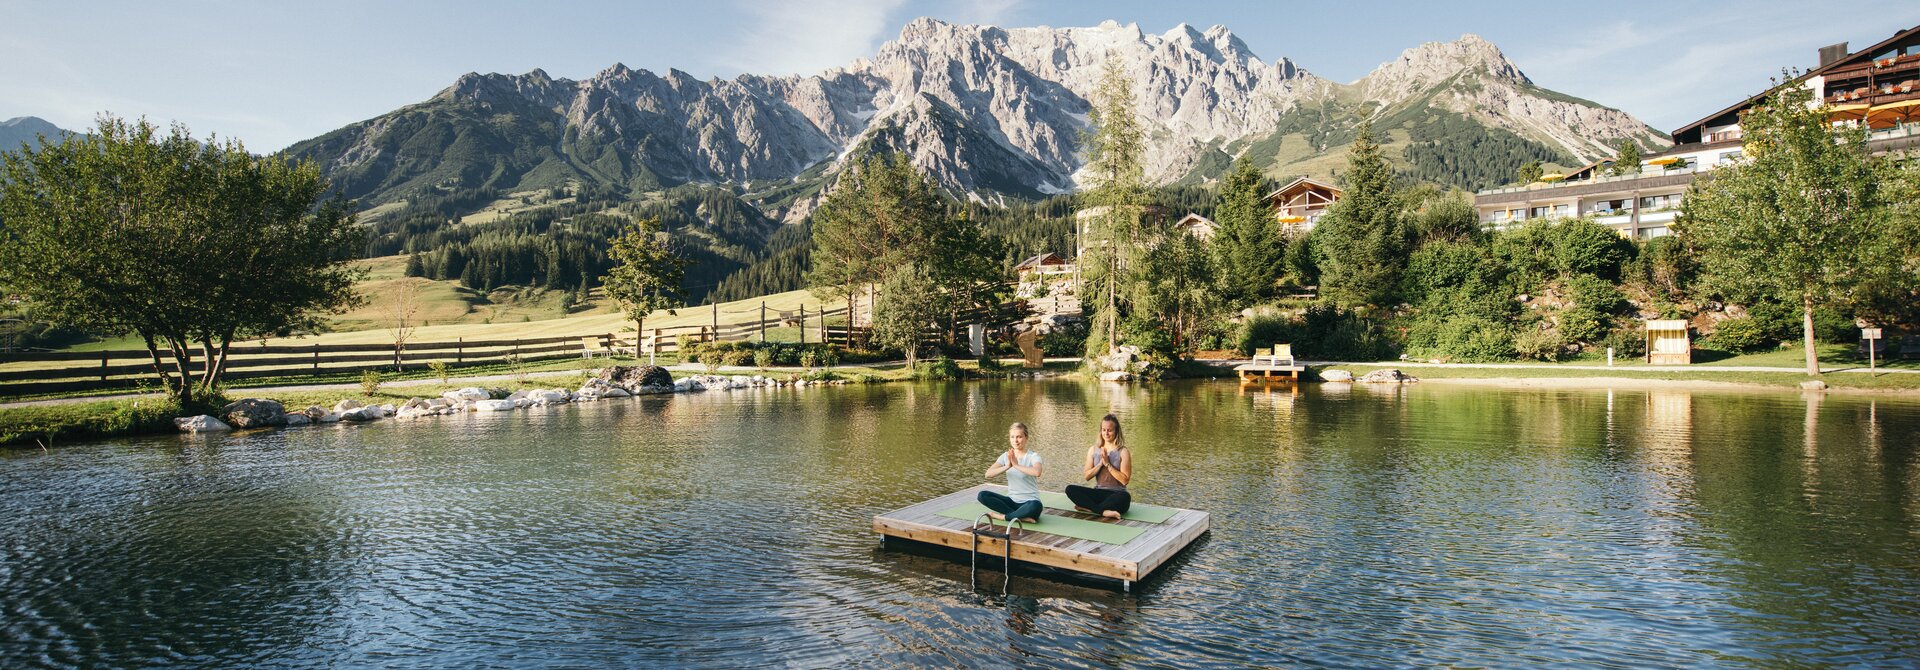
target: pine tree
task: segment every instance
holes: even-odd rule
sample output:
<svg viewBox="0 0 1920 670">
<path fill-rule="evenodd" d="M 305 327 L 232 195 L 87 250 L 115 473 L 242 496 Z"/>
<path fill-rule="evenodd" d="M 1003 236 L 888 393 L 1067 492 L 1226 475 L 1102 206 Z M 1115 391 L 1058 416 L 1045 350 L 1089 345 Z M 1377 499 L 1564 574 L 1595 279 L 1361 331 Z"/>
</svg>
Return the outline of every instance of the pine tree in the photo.
<svg viewBox="0 0 1920 670">
<path fill-rule="evenodd" d="M 1383 156 L 1369 125 L 1364 126 L 1349 149 L 1347 168 L 1342 175 L 1345 187 L 1342 197 L 1329 208 L 1314 232 L 1321 296 L 1343 307 L 1388 306 L 1394 302 L 1400 275 L 1408 256 L 1409 232 L 1393 168 Z"/>
<path fill-rule="evenodd" d="M 1543 167 L 1540 161 L 1536 160 L 1530 160 L 1521 165 L 1516 172 L 1517 183 L 1524 185 L 1533 183 L 1539 180 L 1543 173 Z"/>
<path fill-rule="evenodd" d="M 1212 249 L 1223 296 L 1230 302 L 1237 305 L 1272 297 L 1280 274 L 1287 242 L 1278 223 L 1264 199 L 1265 182 L 1247 157 L 1243 156 L 1234 163 L 1234 169 L 1222 180 L 1214 219 L 1219 227 L 1213 239 Z"/>
<path fill-rule="evenodd" d="M 1631 138 L 1621 140 L 1612 168 L 1608 171 L 1615 175 L 1639 174 L 1641 170 L 1641 151 L 1639 145 Z"/>
<path fill-rule="evenodd" d="M 426 275 L 425 270 L 421 256 L 417 252 L 409 255 L 405 266 L 404 276 L 409 277 L 422 277 Z"/>
</svg>

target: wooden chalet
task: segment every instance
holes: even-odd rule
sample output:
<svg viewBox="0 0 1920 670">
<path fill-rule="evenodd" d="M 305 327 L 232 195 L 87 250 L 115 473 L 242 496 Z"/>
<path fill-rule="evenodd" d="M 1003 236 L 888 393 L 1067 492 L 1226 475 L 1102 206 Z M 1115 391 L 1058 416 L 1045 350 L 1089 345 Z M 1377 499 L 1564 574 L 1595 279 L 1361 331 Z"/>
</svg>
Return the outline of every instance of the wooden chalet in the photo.
<svg viewBox="0 0 1920 670">
<path fill-rule="evenodd" d="M 1342 197 L 1344 191 L 1328 183 L 1305 177 L 1300 177 L 1271 193 L 1265 198 L 1276 218 L 1286 230 L 1304 232 L 1312 229 L 1331 204 Z"/>
<path fill-rule="evenodd" d="M 1218 231 L 1218 224 L 1209 218 L 1193 213 L 1189 213 L 1174 224 L 1173 231 L 1188 234 L 1200 240 L 1208 240 Z"/>
</svg>

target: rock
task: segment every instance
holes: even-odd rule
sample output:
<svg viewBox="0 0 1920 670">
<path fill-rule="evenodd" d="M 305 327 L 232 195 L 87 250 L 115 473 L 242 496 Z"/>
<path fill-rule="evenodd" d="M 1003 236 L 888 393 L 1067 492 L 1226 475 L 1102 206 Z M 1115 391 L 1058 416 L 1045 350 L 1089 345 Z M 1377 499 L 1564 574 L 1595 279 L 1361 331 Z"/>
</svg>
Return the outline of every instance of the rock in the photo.
<svg viewBox="0 0 1920 670">
<path fill-rule="evenodd" d="M 1351 372 L 1343 370 L 1324 370 L 1318 374 L 1324 382 L 1348 382 L 1352 381 L 1354 377 Z"/>
<path fill-rule="evenodd" d="M 283 406 L 279 401 L 249 398 L 232 402 L 222 408 L 222 415 L 230 426 L 244 429 L 283 426 L 287 423 Z"/>
<path fill-rule="evenodd" d="M 527 397 L 532 404 L 541 406 L 568 403 L 571 399 L 571 394 L 563 390 L 538 390 L 530 393 Z"/>
<path fill-rule="evenodd" d="M 325 408 L 318 405 L 312 405 L 301 412 L 306 415 L 309 419 L 317 421 L 322 417 L 331 413 Z"/>
<path fill-rule="evenodd" d="M 219 432 L 232 430 L 231 426 L 210 415 L 200 415 L 191 417 L 182 417 L 174 419 L 174 423 L 177 429 L 186 433 Z"/>
<path fill-rule="evenodd" d="M 1415 378 L 1405 375 L 1399 369 L 1380 369 L 1368 373 L 1357 380 L 1362 383 L 1409 383 L 1417 381 Z"/>
<path fill-rule="evenodd" d="M 624 389 L 633 394 L 649 394 L 670 393 L 676 391 L 677 383 L 669 371 L 659 366 L 649 365 L 645 366 L 611 366 L 600 371 L 596 378 L 607 382 L 612 386 Z"/>
<path fill-rule="evenodd" d="M 382 419 L 384 415 L 379 407 L 362 406 L 349 409 L 339 413 L 341 420 L 353 422 L 367 422 Z"/>
<path fill-rule="evenodd" d="M 383 416 L 390 417 L 396 414 L 397 409 L 394 405 L 388 404 L 383 404 L 377 407 L 382 415 Z"/>
<path fill-rule="evenodd" d="M 286 427 L 297 427 L 306 426 L 311 424 L 315 421 L 303 413 L 293 413 L 285 415 L 286 423 Z"/>
<path fill-rule="evenodd" d="M 1102 381 L 1123 382 L 1132 380 L 1133 376 L 1130 372 L 1119 370 L 1103 372 L 1099 377 Z"/>
<path fill-rule="evenodd" d="M 601 397 L 606 398 L 617 398 L 630 397 L 632 394 L 622 388 L 615 387 L 607 390 Z"/>
<path fill-rule="evenodd" d="M 444 398 L 435 398 L 427 402 L 427 407 L 434 409 L 444 409 L 453 406 L 452 402 Z"/>
<path fill-rule="evenodd" d="M 1823 391 L 1828 388 L 1824 381 L 1816 380 L 1810 380 L 1799 383 L 1799 387 L 1804 390 Z"/>
<path fill-rule="evenodd" d="M 404 408 L 419 408 L 428 406 L 428 402 L 426 399 L 418 397 L 413 397 L 406 401 L 401 407 Z"/>
<path fill-rule="evenodd" d="M 437 415 L 436 411 L 423 405 L 422 406 L 402 407 L 393 417 L 397 420 L 411 420 Z"/>
<path fill-rule="evenodd" d="M 507 411 L 515 408 L 513 401 L 503 400 L 489 400 L 478 400 L 471 403 L 474 411 L 488 412 L 495 411 Z"/>
<path fill-rule="evenodd" d="M 486 400 L 492 397 L 487 390 L 475 387 L 468 387 L 443 393 L 442 397 L 452 402 Z"/>
<path fill-rule="evenodd" d="M 362 404 L 357 401 L 350 399 L 344 399 L 335 404 L 332 411 L 336 413 L 343 413 L 346 411 L 362 407 Z"/>
<path fill-rule="evenodd" d="M 328 423 L 336 423 L 342 420 L 341 415 L 333 412 L 324 412 L 320 416 L 312 418 L 314 422 L 323 424 Z"/>
</svg>

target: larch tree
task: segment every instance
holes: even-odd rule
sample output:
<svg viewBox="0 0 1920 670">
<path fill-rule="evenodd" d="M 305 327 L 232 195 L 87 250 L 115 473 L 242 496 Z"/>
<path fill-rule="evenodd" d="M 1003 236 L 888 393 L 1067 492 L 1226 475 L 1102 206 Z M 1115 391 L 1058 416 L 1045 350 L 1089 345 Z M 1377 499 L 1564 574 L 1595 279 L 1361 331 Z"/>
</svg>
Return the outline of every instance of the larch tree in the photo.
<svg viewBox="0 0 1920 670">
<path fill-rule="evenodd" d="M 1104 322 L 1104 355 L 1117 346 L 1120 312 L 1129 307 L 1127 297 L 1134 282 L 1129 273 L 1138 268 L 1147 199 L 1143 163 L 1145 134 L 1137 114 L 1132 83 L 1116 61 L 1108 60 L 1093 98 L 1092 131 L 1085 139 L 1089 161 L 1084 169 L 1091 186 L 1085 193 L 1086 218 L 1080 244 L 1083 256 L 1076 260 L 1100 322 Z M 1102 334 L 1097 326 L 1090 334 L 1089 349 L 1091 353 Z"/>
<path fill-rule="evenodd" d="M 1811 93 L 1803 87 L 1787 83 L 1741 117 L 1744 161 L 1703 174 L 1690 189 L 1675 226 L 1677 234 L 1695 252 L 1706 287 L 1734 301 L 1772 299 L 1798 306 L 1801 310 L 1805 369 L 1809 375 L 1819 375 L 1813 318 L 1817 307 L 1846 305 L 1896 274 L 1907 263 L 1894 228 L 1888 224 L 1890 207 L 1883 181 L 1892 175 L 1887 166 L 1867 155 L 1865 131 L 1858 127 L 1834 128 L 1821 108 L 1811 106 Z"/>
</svg>

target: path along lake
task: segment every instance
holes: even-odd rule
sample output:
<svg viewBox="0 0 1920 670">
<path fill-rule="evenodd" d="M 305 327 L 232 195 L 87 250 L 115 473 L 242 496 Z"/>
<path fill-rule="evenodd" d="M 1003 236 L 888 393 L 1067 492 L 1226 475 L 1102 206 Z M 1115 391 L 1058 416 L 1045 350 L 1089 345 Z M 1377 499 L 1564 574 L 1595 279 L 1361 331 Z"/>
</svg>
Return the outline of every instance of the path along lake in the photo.
<svg viewBox="0 0 1920 670">
<path fill-rule="evenodd" d="M 1541 391 L 1433 384 L 1243 392 L 1230 382 L 1183 382 L 1143 387 L 1053 380 L 711 392 L 489 414 L 216 436 L 160 437 L 0 453 L 0 667 L 77 666 L 516 667 L 539 666 L 1036 666 L 1219 667 L 1268 666 L 1735 667 L 1920 666 L 1920 401 L 1891 397 L 1630 389 Z M 1072 482 L 1102 413 L 1121 416 L 1136 465 L 1135 500 L 1211 511 L 1213 531 L 1131 595 L 1017 574 L 1004 598 L 997 569 L 970 590 L 966 564 L 880 547 L 871 516 L 977 483 L 1014 420 L 1031 423 L 1052 490 Z"/>
</svg>

